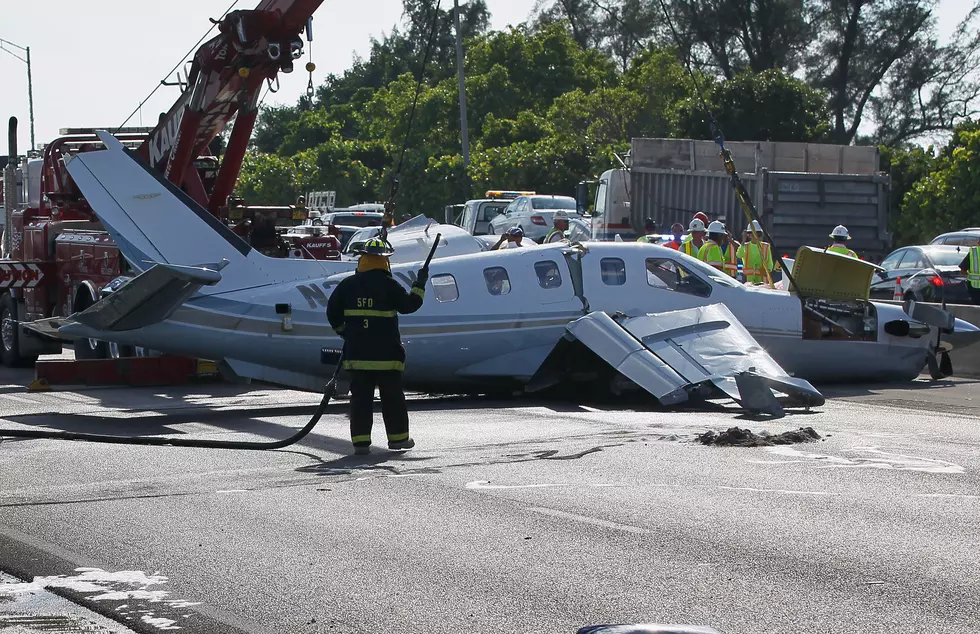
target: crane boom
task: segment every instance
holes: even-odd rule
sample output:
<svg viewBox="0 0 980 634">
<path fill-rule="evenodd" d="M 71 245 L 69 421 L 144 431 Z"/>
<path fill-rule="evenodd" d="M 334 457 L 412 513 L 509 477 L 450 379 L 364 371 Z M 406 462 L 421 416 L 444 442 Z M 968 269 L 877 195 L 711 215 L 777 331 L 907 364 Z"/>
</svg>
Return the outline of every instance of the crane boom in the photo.
<svg viewBox="0 0 980 634">
<path fill-rule="evenodd" d="M 323 0 L 262 0 L 255 9 L 231 11 L 218 24 L 219 34 L 201 46 L 193 58 L 181 95 L 168 112 L 164 114 L 137 152 L 144 160 L 214 214 L 225 206 L 237 180 L 258 112 L 258 100 L 263 83 L 275 80 L 279 72 L 292 73 L 294 61 L 303 54 L 303 42 L 300 35 Z M 234 117 L 235 121 L 212 191 L 208 192 L 193 162 L 205 152 L 212 141 Z"/>
</svg>

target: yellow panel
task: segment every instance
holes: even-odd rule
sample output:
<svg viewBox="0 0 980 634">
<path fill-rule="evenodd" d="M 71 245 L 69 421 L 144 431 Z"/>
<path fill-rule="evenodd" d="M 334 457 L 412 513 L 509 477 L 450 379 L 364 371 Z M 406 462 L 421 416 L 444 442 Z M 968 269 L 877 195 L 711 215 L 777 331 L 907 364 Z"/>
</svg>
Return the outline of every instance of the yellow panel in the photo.
<svg viewBox="0 0 980 634">
<path fill-rule="evenodd" d="M 878 266 L 862 260 L 812 247 L 804 246 L 798 250 L 794 264 L 792 274 L 801 294 L 806 296 L 845 300 L 852 299 L 869 300 L 872 277 L 876 270 L 884 270 Z"/>
</svg>

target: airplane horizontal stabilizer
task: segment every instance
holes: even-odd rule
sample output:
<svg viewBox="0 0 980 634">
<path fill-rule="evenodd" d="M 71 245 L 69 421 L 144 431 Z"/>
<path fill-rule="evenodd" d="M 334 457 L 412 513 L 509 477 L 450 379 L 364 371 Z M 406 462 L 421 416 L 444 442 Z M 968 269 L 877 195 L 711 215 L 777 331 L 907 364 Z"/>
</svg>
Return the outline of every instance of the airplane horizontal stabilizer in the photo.
<svg viewBox="0 0 980 634">
<path fill-rule="evenodd" d="M 216 284 L 222 277 L 218 271 L 207 268 L 158 264 L 145 271 L 87 309 L 72 316 L 73 320 L 79 324 L 98 331 L 125 331 L 139 329 L 167 319 L 186 301 L 203 286 Z"/>
<path fill-rule="evenodd" d="M 613 317 L 597 311 L 568 323 L 566 336 L 544 362 L 526 388 L 531 391 L 553 384 L 562 367 L 573 367 L 569 360 L 582 352 L 572 350 L 578 342 L 622 375 L 654 396 L 665 406 L 687 401 L 690 390 L 702 384 L 712 385 L 737 401 L 749 411 L 781 415 L 783 410 L 776 398 L 777 392 L 805 405 L 822 405 L 824 397 L 806 381 L 790 377 L 768 354 L 723 304 L 633 317 Z"/>
</svg>

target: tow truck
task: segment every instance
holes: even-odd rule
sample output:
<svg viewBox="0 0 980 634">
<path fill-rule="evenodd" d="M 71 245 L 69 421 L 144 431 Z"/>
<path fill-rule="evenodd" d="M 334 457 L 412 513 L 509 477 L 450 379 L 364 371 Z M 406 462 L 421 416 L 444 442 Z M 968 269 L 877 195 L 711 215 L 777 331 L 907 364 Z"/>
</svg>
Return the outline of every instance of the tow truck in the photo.
<svg viewBox="0 0 980 634">
<path fill-rule="evenodd" d="M 179 80 L 181 95 L 153 129 L 109 128 L 151 172 L 169 187 L 179 189 L 203 213 L 211 214 L 218 222 L 230 222 L 228 201 L 236 182 L 258 112 L 260 93 L 264 85 L 277 86 L 279 72 L 289 73 L 304 52 L 303 31 L 312 42 L 312 16 L 323 0 L 261 0 L 255 9 L 231 11 L 216 22 L 218 34 L 197 49 L 184 80 Z M 16 144 L 16 119 L 12 118 L 8 136 L 9 161 L 4 174 L 4 230 L 0 273 L 0 361 L 7 367 L 30 365 L 39 355 L 59 353 L 63 343 L 34 336 L 18 324 L 83 310 L 123 282 L 128 271 L 124 259 L 65 170 L 65 159 L 71 155 L 103 148 L 93 130 L 70 129 L 44 147 L 41 157 L 19 159 Z M 75 357 L 85 359 L 126 356 L 133 353 L 98 340 L 75 340 Z M 235 120 L 221 161 L 214 157 L 208 147 L 230 121 Z M 315 67 L 311 61 L 305 68 L 311 75 Z M 209 254 L 201 253 L 202 264 Z"/>
<path fill-rule="evenodd" d="M 536 195 L 533 191 L 488 190 L 484 198 L 470 200 L 463 204 L 450 205 L 445 207 L 445 224 L 454 224 L 461 227 L 472 235 L 486 235 L 491 220 L 496 216 L 503 213 L 509 203 L 520 196 Z"/>
</svg>

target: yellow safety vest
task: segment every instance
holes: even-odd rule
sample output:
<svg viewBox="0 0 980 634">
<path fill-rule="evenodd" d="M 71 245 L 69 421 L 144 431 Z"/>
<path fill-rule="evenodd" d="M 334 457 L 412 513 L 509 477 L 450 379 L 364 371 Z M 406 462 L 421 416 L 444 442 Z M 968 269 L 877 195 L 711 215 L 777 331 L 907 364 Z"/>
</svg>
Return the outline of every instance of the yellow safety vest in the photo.
<svg viewBox="0 0 980 634">
<path fill-rule="evenodd" d="M 723 272 L 725 262 L 723 253 L 720 246 L 712 240 L 706 240 L 699 250 L 697 257 L 703 262 Z"/>
<path fill-rule="evenodd" d="M 737 278 L 738 273 L 737 256 L 737 252 L 730 241 L 727 246 L 722 251 L 724 259 L 723 271 L 733 278 Z"/>
<path fill-rule="evenodd" d="M 696 247 L 693 243 L 693 239 L 688 239 L 683 241 L 681 245 L 680 250 L 686 254 L 696 258 L 699 257 L 699 252 L 702 247 L 707 244 L 707 240 L 701 247 Z"/>
<path fill-rule="evenodd" d="M 980 246 L 975 246 L 970 248 L 969 253 L 969 267 L 967 275 L 967 280 L 971 287 L 976 288 L 980 288 Z"/>
<path fill-rule="evenodd" d="M 842 245 L 832 245 L 825 250 L 852 257 L 858 259 L 858 255 L 853 251 Z"/>
<path fill-rule="evenodd" d="M 763 267 L 769 271 L 773 271 L 773 263 L 770 246 L 767 242 L 760 241 L 758 245 L 753 242 L 748 242 L 739 247 L 737 251 L 737 256 L 743 260 L 743 273 L 747 282 L 757 283 L 761 283 L 765 281 Z"/>
</svg>

